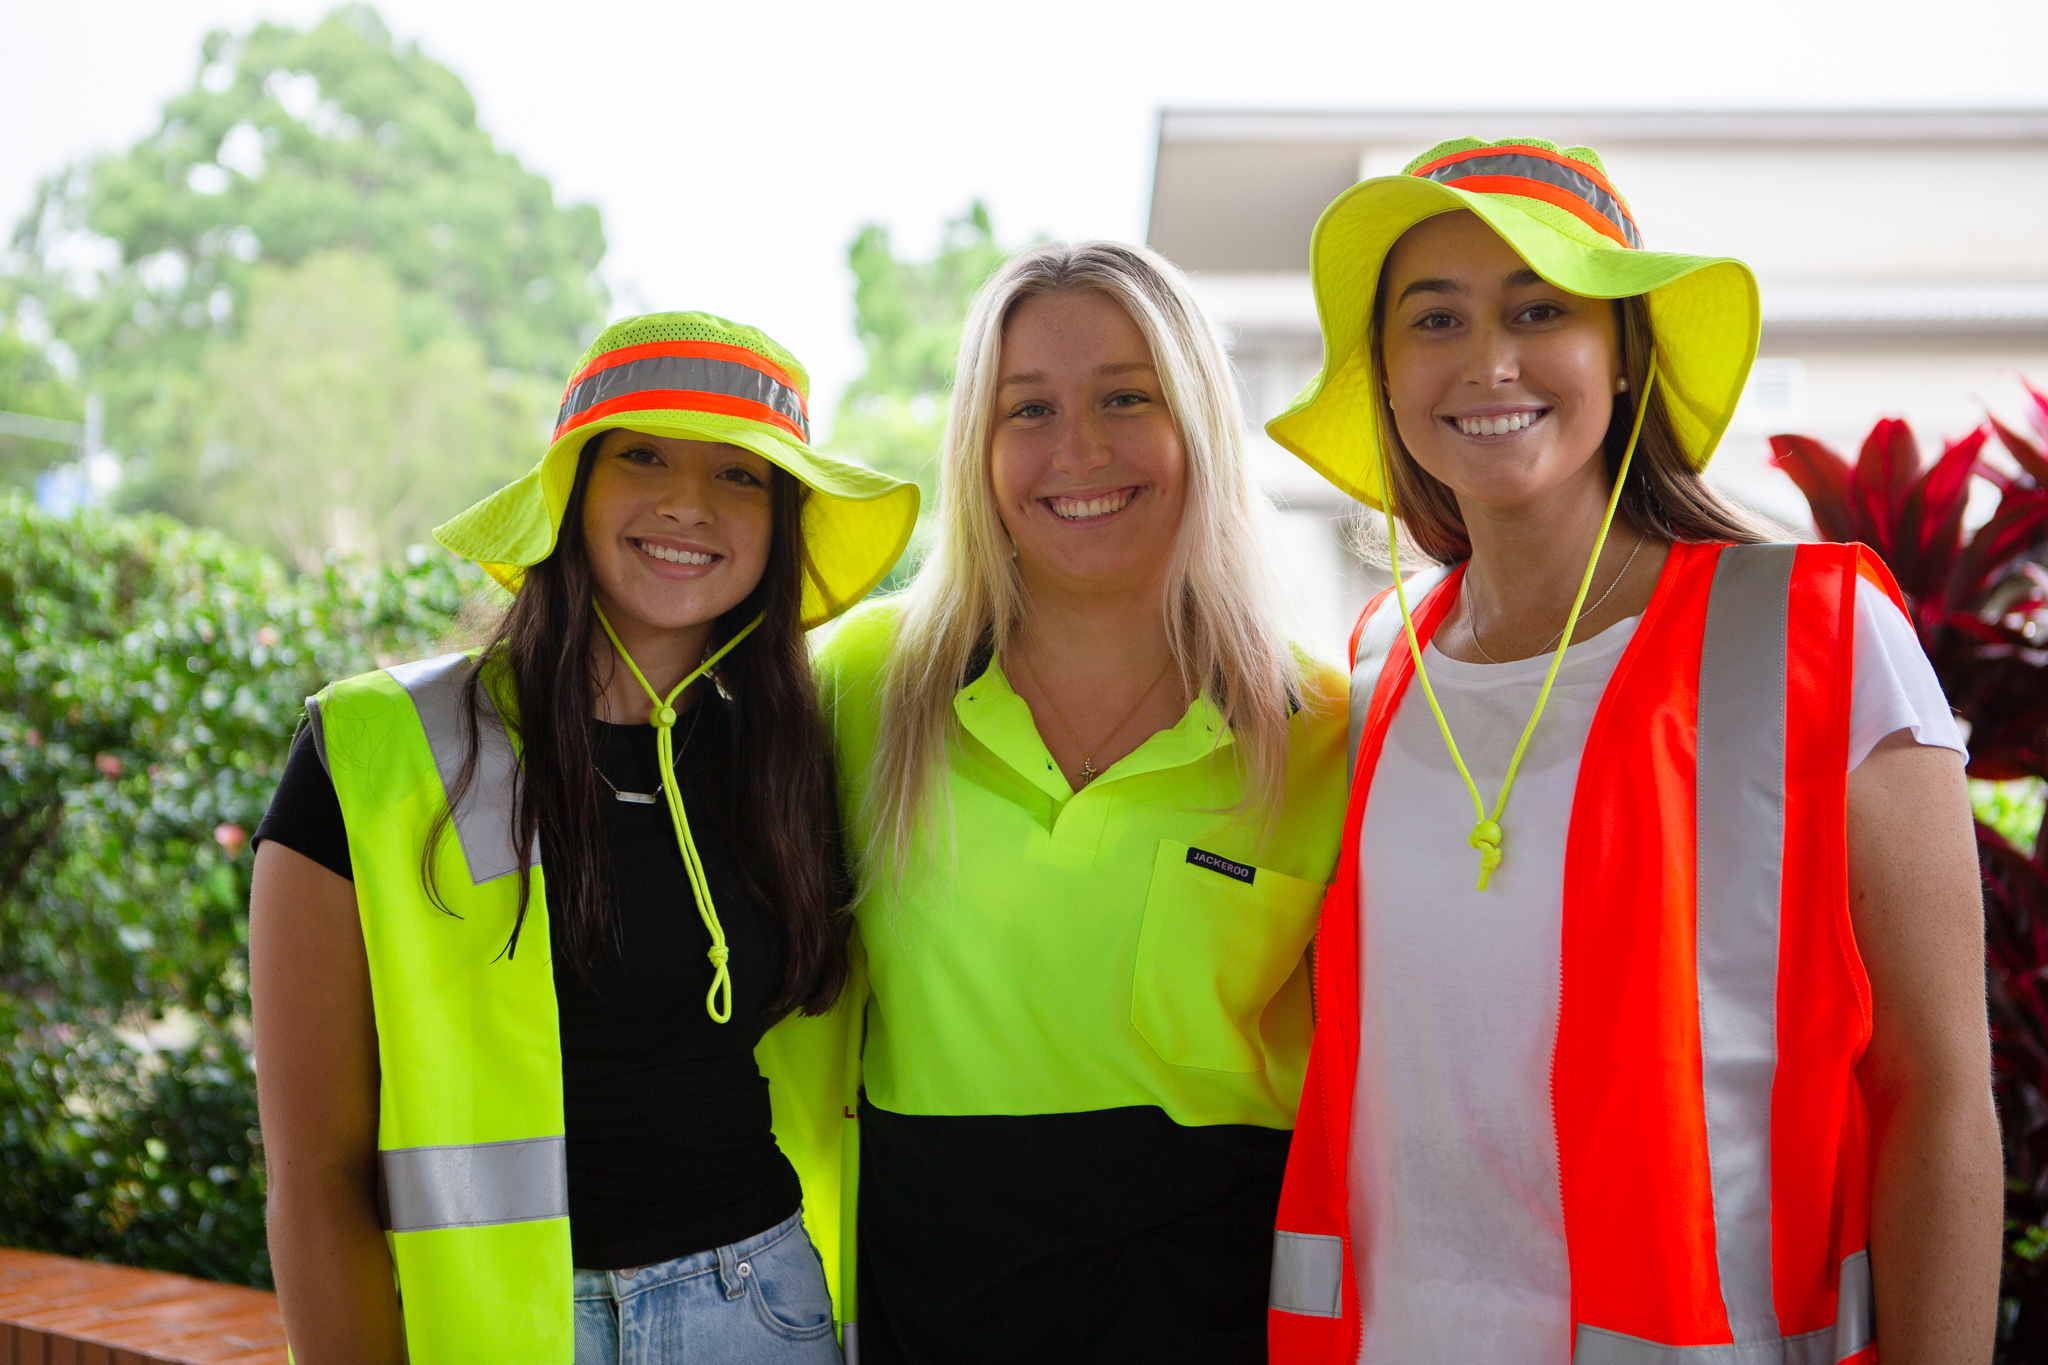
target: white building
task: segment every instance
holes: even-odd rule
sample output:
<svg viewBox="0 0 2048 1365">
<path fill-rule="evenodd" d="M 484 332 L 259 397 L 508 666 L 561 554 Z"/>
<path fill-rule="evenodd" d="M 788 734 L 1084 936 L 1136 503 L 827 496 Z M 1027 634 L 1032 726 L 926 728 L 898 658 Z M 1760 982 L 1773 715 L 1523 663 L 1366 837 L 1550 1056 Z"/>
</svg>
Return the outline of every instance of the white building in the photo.
<svg viewBox="0 0 2048 1365">
<path fill-rule="evenodd" d="M 1231 346 L 1256 423 L 1278 413 L 1322 363 L 1307 271 L 1310 232 L 1321 208 L 1355 180 L 1398 172 L 1414 156 L 1444 138 L 1535 136 L 1597 148 L 1653 249 L 1742 257 L 1758 272 L 1764 314 L 1760 357 L 1741 411 L 1710 472 L 1723 491 L 1791 526 L 1806 525 L 1805 505 L 1786 477 L 1767 466 L 1767 434 L 1794 431 L 1816 436 L 1851 458 L 1878 416 L 1908 418 L 1929 455 L 1982 420 L 1987 405 L 2014 420 L 2020 396 L 2015 371 L 2048 388 L 2048 110 L 1964 113 L 1526 113 L 1328 114 L 1167 111 L 1161 117 L 1147 242 L 1191 272 L 1203 303 Z M 1288 537 L 1305 615 L 1325 651 L 1336 658 L 1372 579 L 1343 548 L 1340 526 L 1353 508 L 1261 433 L 1254 442 L 1264 481 L 1299 532 Z"/>
</svg>

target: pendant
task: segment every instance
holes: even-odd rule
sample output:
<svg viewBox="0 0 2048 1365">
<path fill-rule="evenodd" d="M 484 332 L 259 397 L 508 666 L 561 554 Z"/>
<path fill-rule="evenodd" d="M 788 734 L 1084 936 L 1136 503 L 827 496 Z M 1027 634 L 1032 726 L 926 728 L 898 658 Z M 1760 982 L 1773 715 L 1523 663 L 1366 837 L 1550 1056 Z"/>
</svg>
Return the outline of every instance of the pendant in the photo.
<svg viewBox="0 0 2048 1365">
<path fill-rule="evenodd" d="M 1079 775 L 1077 787 L 1084 787 L 1098 774 L 1092 765 L 1092 759 L 1084 754 L 1083 762 Z"/>
<path fill-rule="evenodd" d="M 658 793 L 645 793 L 619 790 L 615 789 L 615 799 L 621 802 L 635 804 L 654 805 L 657 801 Z"/>
</svg>

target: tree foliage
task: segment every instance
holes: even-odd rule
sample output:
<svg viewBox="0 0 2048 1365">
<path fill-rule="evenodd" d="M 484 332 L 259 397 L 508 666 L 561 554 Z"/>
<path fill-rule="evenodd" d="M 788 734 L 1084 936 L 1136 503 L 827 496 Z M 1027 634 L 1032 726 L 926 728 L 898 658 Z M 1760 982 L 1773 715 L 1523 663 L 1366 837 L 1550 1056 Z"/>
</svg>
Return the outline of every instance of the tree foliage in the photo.
<svg viewBox="0 0 2048 1365">
<path fill-rule="evenodd" d="M 52 519 L 18 499 L 0 503 L 0 1029 L 12 1043 L 0 1080 L 0 1144 L 9 1178 L 0 1187 L 0 1242 L 257 1284 L 268 1282 L 252 1069 L 248 1057 L 246 914 L 251 834 L 279 776 L 304 697 L 332 679 L 431 651 L 480 575 L 425 558 L 390 569 L 339 561 L 293 579 L 272 558 L 162 517 Z"/>
<path fill-rule="evenodd" d="M 78 383 L 106 394 L 111 443 L 133 458 L 130 505 L 170 510 L 197 524 L 211 521 L 219 482 L 201 470 L 208 433 L 231 398 L 209 391 L 208 354 L 246 335 L 247 307 L 265 268 L 299 268 L 339 250 L 378 261 L 408 302 L 406 321 L 416 351 L 453 337 L 475 344 L 486 366 L 555 390 L 606 310 L 605 294 L 593 275 L 605 248 L 598 212 L 589 205 L 558 207 L 547 182 L 494 145 L 460 79 L 412 46 L 398 46 L 371 7 L 351 3 L 307 31 L 265 23 L 244 34 L 211 33 L 192 87 L 167 103 L 159 129 L 130 148 L 53 175 L 14 235 L 15 283 L 78 361 Z"/>
<path fill-rule="evenodd" d="M 297 268 L 258 266 L 238 338 L 211 348 L 203 365 L 202 433 L 219 492 L 213 518 L 251 544 L 266 544 L 302 569 L 318 570 L 330 550 L 392 562 L 448 515 L 519 475 L 534 457 L 534 432 L 553 408 L 529 383 L 495 382 L 477 343 L 461 329 L 408 327 L 408 301 L 387 267 L 375 256 L 339 251 L 316 254 Z"/>
<path fill-rule="evenodd" d="M 864 225 L 849 247 L 848 260 L 855 279 L 855 325 L 867 355 L 867 370 L 843 394 L 832 428 L 831 446 L 880 470 L 920 483 L 927 512 L 936 506 L 936 465 L 961 331 L 972 296 L 1009 254 L 996 243 L 986 206 L 977 200 L 960 216 L 947 222 L 938 250 L 929 261 L 907 261 L 896 258 L 887 227 L 877 224 Z"/>
</svg>

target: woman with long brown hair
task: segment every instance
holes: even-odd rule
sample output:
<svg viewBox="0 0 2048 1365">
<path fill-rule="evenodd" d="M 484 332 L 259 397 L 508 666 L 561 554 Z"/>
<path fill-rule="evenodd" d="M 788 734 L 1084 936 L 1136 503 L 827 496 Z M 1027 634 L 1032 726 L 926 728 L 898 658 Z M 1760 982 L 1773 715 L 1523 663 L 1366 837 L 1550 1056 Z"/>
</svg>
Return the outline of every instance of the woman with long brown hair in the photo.
<svg viewBox="0 0 2048 1365">
<path fill-rule="evenodd" d="M 1742 262 L 1651 252 L 1596 153 L 1533 139 L 1458 139 L 1349 191 L 1324 213 L 1311 248 L 1326 367 L 1269 432 L 1384 520 L 1391 554 L 1406 541 L 1434 563 L 1369 604 L 1353 637 L 1351 792 L 1340 862 L 1318 929 L 1318 1031 L 1280 1208 L 1271 1296 L 1272 1359 L 1292 1365 L 1667 1365 L 1689 1362 L 1986 1362 L 1999 1280 L 1999 1150 L 1991 1100 L 1981 922 L 1960 736 L 1883 565 L 1863 546 L 1783 543 L 1701 478 L 1746 380 L 1759 335 L 1758 289 Z"/>
<path fill-rule="evenodd" d="M 439 529 L 436 536 L 516 594 L 482 649 L 389 668 L 332 685 L 316 697 L 262 828 L 251 906 L 252 983 L 274 1267 L 297 1361 L 664 1362 L 691 1359 L 833 1362 L 844 1050 L 821 1020 L 848 978 L 846 899 L 831 753 L 813 687 L 804 630 L 858 602 L 888 571 L 916 518 L 914 489 L 809 449 L 804 371 L 763 333 L 699 313 L 628 318 L 600 335 L 570 381 L 551 448 L 536 470 Z"/>
</svg>

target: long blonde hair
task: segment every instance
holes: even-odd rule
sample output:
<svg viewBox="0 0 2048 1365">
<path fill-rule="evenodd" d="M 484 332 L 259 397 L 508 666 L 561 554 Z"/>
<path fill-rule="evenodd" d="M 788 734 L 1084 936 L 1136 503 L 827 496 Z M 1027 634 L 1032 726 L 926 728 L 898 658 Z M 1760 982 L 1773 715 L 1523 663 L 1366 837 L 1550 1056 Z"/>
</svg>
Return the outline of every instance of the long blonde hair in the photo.
<svg viewBox="0 0 2048 1365">
<path fill-rule="evenodd" d="M 953 700 L 978 654 L 1001 656 L 1027 610 L 1025 595 L 991 487 L 988 460 L 1005 325 L 1023 301 L 1053 292 L 1093 290 L 1120 304 L 1145 336 L 1187 457 L 1187 496 L 1161 603 L 1168 641 L 1186 691 L 1205 691 L 1233 729 L 1248 807 L 1271 822 L 1285 795 L 1289 716 L 1296 707 L 1315 705 L 1305 664 L 1290 646 L 1271 508 L 1254 482 L 1243 451 L 1243 422 L 1230 364 L 1177 268 L 1148 249 L 1106 242 L 1042 243 L 1019 252 L 982 287 L 964 327 L 942 450 L 937 535 L 932 551 L 905 592 L 883 683 L 880 723 L 863 812 L 873 852 L 861 880 L 883 866 L 901 875 L 917 848 L 955 738 Z"/>
</svg>

